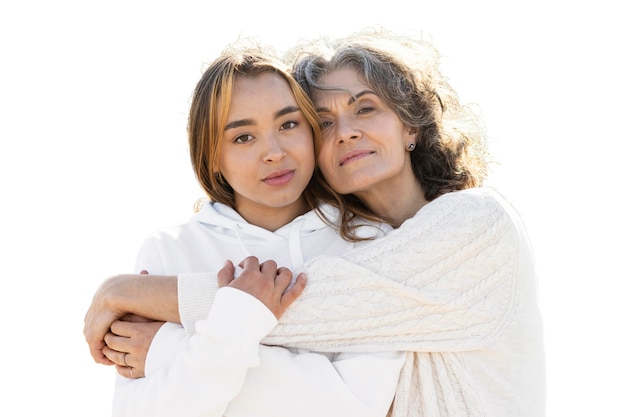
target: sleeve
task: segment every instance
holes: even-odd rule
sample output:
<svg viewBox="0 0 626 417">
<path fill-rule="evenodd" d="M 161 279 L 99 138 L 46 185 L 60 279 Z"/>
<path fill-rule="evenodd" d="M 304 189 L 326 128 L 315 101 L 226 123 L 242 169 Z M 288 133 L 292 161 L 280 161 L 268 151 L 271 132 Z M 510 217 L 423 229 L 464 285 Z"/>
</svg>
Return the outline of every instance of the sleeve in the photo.
<svg viewBox="0 0 626 417">
<path fill-rule="evenodd" d="M 259 345 L 260 340 L 269 330 L 255 339 L 251 338 L 244 342 L 239 338 L 222 339 L 222 344 L 216 344 L 214 339 L 215 323 L 232 315 L 226 311 L 237 306 L 248 305 L 244 310 L 249 318 L 271 314 L 264 306 L 247 294 L 230 289 L 227 298 L 221 290 L 221 298 L 211 307 L 218 290 L 215 273 L 192 273 L 178 275 L 179 310 L 184 329 L 175 323 L 167 323 L 159 329 L 150 347 L 146 364 L 146 379 L 130 380 L 118 376 L 114 400 L 114 416 L 171 415 L 222 415 L 226 406 L 231 415 L 290 417 L 296 411 L 303 416 L 343 416 L 347 415 L 374 416 L 386 415 L 394 396 L 399 374 L 405 360 L 404 352 L 346 353 L 327 355 L 305 351 L 294 353 L 284 348 Z M 140 252 L 136 268 L 161 272 L 159 246 L 148 240 Z M 229 371 L 220 376 L 212 367 L 216 359 L 223 367 L 230 363 Z M 218 356 L 214 351 L 221 349 L 227 350 L 232 343 L 239 349 L 229 350 L 230 357 Z M 246 329 L 259 323 L 236 324 L 225 321 L 224 326 Z M 244 353 L 244 348 L 256 351 L 258 356 L 253 359 L 250 352 Z"/>
<path fill-rule="evenodd" d="M 218 288 L 216 273 L 187 273 L 178 275 L 178 288 L 179 310 L 182 325 L 188 335 L 193 335 L 196 331 L 195 325 L 197 321 L 207 317 L 213 299 Z"/>
<path fill-rule="evenodd" d="M 290 417 L 296 412 L 301 416 L 332 416 L 359 415 L 364 417 L 385 415 L 392 401 L 399 374 L 405 358 L 404 353 L 339 354 L 331 360 L 325 355 L 310 352 L 294 353 L 279 347 L 259 346 L 260 341 L 276 323 L 274 316 L 255 298 L 239 290 L 224 288 L 219 291 L 207 319 L 198 321 L 195 336 L 173 337 L 177 349 L 171 350 L 175 355 L 170 365 L 149 371 L 145 378 L 133 380 L 118 377 L 114 398 L 114 416 L 213 416 L 232 415 Z M 173 334 L 174 327 L 163 334 Z"/>
<path fill-rule="evenodd" d="M 294 415 L 301 417 L 343 417 L 347 416 L 378 417 L 387 415 L 395 394 L 400 372 L 405 361 L 406 354 L 401 352 L 361 353 L 345 353 L 337 354 L 330 360 L 322 354 L 302 352 L 294 353 L 284 348 L 260 345 L 261 366 L 249 370 L 242 391 L 230 402 L 225 415 L 234 416 L 257 416 L 290 417 Z"/>
<path fill-rule="evenodd" d="M 214 304 L 205 320 L 198 322 L 197 326 L 198 334 L 178 342 L 180 347 L 172 364 L 166 368 L 161 368 L 145 378 L 129 380 L 118 376 L 113 404 L 113 417 L 136 416 L 223 416 L 227 404 L 241 389 L 248 369 L 259 364 L 259 342 L 276 323 L 275 317 L 255 298 L 236 289 L 225 288 L 218 291 Z"/>
<path fill-rule="evenodd" d="M 161 369 L 167 368 L 177 353 L 181 348 L 182 344 L 186 342 L 186 336 L 185 331 L 181 325 L 177 323 L 165 322 L 159 329 L 155 335 L 149 347 L 144 367 L 145 376 L 148 377 L 156 373 Z"/>
<path fill-rule="evenodd" d="M 195 334 L 195 323 L 199 320 L 207 316 L 212 301 L 218 288 L 217 283 L 217 272 L 213 273 L 184 273 L 178 275 L 178 290 L 179 312 L 182 324 L 188 334 L 191 335 Z M 240 267 L 236 265 L 235 276 L 241 271 Z"/>
</svg>

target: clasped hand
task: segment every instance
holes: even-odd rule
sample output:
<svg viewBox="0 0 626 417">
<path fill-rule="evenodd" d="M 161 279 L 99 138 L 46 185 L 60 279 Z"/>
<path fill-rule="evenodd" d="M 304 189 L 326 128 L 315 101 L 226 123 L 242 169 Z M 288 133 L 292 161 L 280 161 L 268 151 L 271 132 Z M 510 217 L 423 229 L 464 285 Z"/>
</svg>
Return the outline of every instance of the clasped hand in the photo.
<svg viewBox="0 0 626 417">
<path fill-rule="evenodd" d="M 84 333 L 95 361 L 107 365 L 115 365 L 118 373 L 127 378 L 139 378 L 145 376 L 145 363 L 150 345 L 156 334 L 164 322 L 136 315 L 132 309 L 118 306 L 114 307 L 106 300 L 113 297 L 126 280 L 132 280 L 137 275 L 124 275 L 109 279 L 98 290 L 86 315 Z M 243 260 L 239 265 L 243 271 L 235 278 L 234 274 L 235 268 L 231 261 L 226 261 L 223 267 L 218 273 L 218 287 L 228 286 L 246 292 L 260 300 L 278 319 L 301 294 L 306 284 L 306 277 L 300 273 L 292 286 L 292 271 L 283 267 L 278 268 L 274 261 L 259 262 L 256 257 L 251 256 Z M 141 274 L 148 274 L 146 270 Z"/>
</svg>

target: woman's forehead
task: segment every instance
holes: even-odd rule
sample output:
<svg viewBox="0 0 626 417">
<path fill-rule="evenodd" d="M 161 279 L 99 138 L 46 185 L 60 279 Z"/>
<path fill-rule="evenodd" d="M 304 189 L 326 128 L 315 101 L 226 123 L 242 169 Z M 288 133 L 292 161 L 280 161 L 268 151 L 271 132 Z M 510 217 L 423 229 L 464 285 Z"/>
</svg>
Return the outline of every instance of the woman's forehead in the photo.
<svg viewBox="0 0 626 417">
<path fill-rule="evenodd" d="M 338 69 L 332 70 L 321 76 L 317 83 L 324 87 L 335 87 L 346 90 L 360 89 L 365 86 L 368 86 L 361 74 L 356 69 L 349 67 L 344 67 Z"/>
</svg>

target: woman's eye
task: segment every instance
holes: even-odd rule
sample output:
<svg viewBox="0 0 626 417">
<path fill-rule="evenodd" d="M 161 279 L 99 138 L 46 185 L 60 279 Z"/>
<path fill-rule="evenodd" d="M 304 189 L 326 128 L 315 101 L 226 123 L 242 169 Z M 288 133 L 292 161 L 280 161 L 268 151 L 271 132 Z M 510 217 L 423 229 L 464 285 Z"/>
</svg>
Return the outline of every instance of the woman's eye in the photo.
<svg viewBox="0 0 626 417">
<path fill-rule="evenodd" d="M 237 136 L 234 141 L 236 143 L 246 143 L 253 139 L 253 136 L 248 134 L 242 134 L 244 135 Z"/>
<path fill-rule="evenodd" d="M 325 129 L 332 125 L 332 122 L 328 121 L 322 121 L 320 124 L 321 129 Z"/>
<path fill-rule="evenodd" d="M 296 127 L 297 126 L 297 122 L 293 121 L 289 121 L 281 125 L 281 130 L 292 129 Z"/>
<path fill-rule="evenodd" d="M 373 107 L 363 106 L 365 107 L 362 107 L 357 110 L 357 114 L 366 114 L 375 110 L 374 109 Z"/>
</svg>

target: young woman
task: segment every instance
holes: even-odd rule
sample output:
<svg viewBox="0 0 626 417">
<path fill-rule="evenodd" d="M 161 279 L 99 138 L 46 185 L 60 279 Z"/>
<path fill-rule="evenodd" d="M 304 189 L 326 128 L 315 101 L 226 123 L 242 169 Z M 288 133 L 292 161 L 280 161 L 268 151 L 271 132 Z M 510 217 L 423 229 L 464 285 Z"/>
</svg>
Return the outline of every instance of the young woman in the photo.
<svg viewBox="0 0 626 417">
<path fill-rule="evenodd" d="M 318 163 L 326 180 L 344 197 L 339 206 L 343 232 L 351 230 L 355 215 L 377 214 L 397 228 L 385 236 L 342 256 L 321 255 L 306 262 L 307 288 L 262 343 L 323 351 L 387 349 L 410 352 L 401 374 L 390 415 L 394 416 L 543 416 L 545 411 L 545 382 L 542 326 L 537 297 L 533 255 L 521 220 L 513 208 L 493 190 L 481 186 L 486 173 L 484 130 L 472 112 L 459 104 L 458 98 L 438 69 L 438 53 L 429 43 L 380 31 L 367 31 L 345 39 L 322 44 L 319 54 L 312 44 L 296 51 L 295 76 L 312 98 L 322 120 L 323 138 L 320 144 Z M 194 327 L 195 318 L 205 315 L 210 303 L 190 303 L 190 293 L 184 288 L 217 284 L 183 273 L 177 279 L 180 306 L 204 306 L 193 314 L 186 308 L 180 308 L 184 325 Z M 229 264 L 220 273 L 222 283 L 228 283 L 233 268 Z M 246 400 L 246 384 L 230 406 Z M 245 265 L 237 280 L 255 271 Z"/>
<path fill-rule="evenodd" d="M 247 270 L 256 269 L 257 273 L 231 282 L 215 294 L 215 303 L 193 340 L 188 341 L 181 325 L 154 323 L 145 324 L 157 333 L 145 368 L 136 369 L 133 353 L 117 354 L 138 323 L 118 321 L 106 339 L 105 354 L 129 366 L 120 369 L 128 378 L 145 377 L 140 379 L 117 378 L 114 397 L 113 416 L 201 415 L 205 416 L 252 415 L 245 410 L 231 410 L 226 407 L 240 390 L 246 375 L 261 363 L 271 376 L 257 383 L 270 384 L 277 393 L 286 396 L 272 409 L 275 416 L 296 414 L 302 406 L 312 415 L 361 415 L 384 416 L 389 408 L 405 354 L 383 353 L 325 355 L 302 351 L 295 354 L 284 348 L 260 346 L 260 341 L 276 324 L 276 320 L 304 289 L 304 277 L 298 277 L 293 284 L 291 271 L 276 266 L 298 267 L 305 259 L 322 254 L 342 254 L 356 245 L 344 239 L 315 212 L 321 193 L 314 172 L 314 134 L 319 134 L 319 124 L 309 99 L 282 66 L 263 50 L 228 49 L 206 70 L 195 91 L 189 118 L 190 152 L 197 177 L 212 200 L 203 205 L 187 224 L 155 233 L 142 246 L 136 268 L 159 274 L 218 271 L 226 260 L 239 261 L 251 255 L 242 264 Z M 203 358 L 190 364 L 189 357 Z M 372 237 L 379 231 L 371 227 Z M 320 393 L 327 401 L 319 402 Z M 276 398 L 264 398 L 268 403 Z"/>
</svg>

